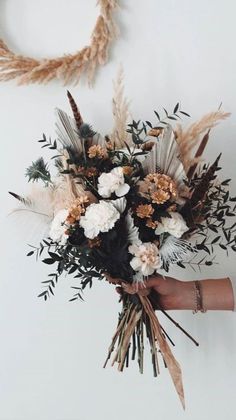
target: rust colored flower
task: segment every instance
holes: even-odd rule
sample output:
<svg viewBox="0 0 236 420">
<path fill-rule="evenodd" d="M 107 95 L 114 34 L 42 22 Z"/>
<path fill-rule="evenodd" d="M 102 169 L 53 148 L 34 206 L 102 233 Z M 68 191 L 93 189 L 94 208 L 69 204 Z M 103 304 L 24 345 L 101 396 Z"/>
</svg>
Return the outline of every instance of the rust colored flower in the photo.
<svg viewBox="0 0 236 420">
<path fill-rule="evenodd" d="M 154 173 L 152 174 L 148 174 L 144 179 L 145 182 L 150 183 L 156 183 L 158 178 L 159 173 L 158 175 L 158 173 Z"/>
<path fill-rule="evenodd" d="M 169 192 L 159 189 L 151 194 L 151 198 L 153 203 L 159 204 L 163 204 L 171 198 L 169 197 L 171 197 Z"/>
<path fill-rule="evenodd" d="M 137 207 L 136 212 L 137 216 L 141 218 L 149 218 L 153 214 L 154 210 L 151 204 L 146 204 L 142 205 L 142 204 Z"/>
<path fill-rule="evenodd" d="M 147 142 L 143 144 L 141 148 L 142 148 L 143 151 L 151 151 L 155 143 L 153 142 Z"/>
<path fill-rule="evenodd" d="M 93 158 L 98 157 L 96 158 L 102 159 L 107 157 L 107 150 L 99 145 L 92 145 L 94 146 L 90 146 L 88 150 L 88 154 L 89 158 Z"/>
<path fill-rule="evenodd" d="M 152 229 L 156 229 L 158 225 L 158 221 L 153 221 L 150 217 L 146 222 L 146 226 Z"/>
<path fill-rule="evenodd" d="M 124 166 L 122 167 L 124 175 L 130 176 L 132 174 L 133 170 L 134 169 L 130 166 Z"/>
<path fill-rule="evenodd" d="M 157 137 L 160 135 L 163 130 L 162 128 L 152 128 L 152 130 L 151 128 L 147 134 L 148 136 Z"/>
<path fill-rule="evenodd" d="M 91 178 L 98 175 L 98 172 L 96 167 L 89 167 L 91 168 L 87 168 L 85 172 L 85 176 L 89 178 Z"/>
<path fill-rule="evenodd" d="M 112 151 L 114 148 L 114 146 L 111 141 L 107 141 L 106 144 L 106 146 L 107 150 Z"/>
<path fill-rule="evenodd" d="M 79 167 L 76 167 L 76 173 L 81 175 L 84 174 L 85 170 L 85 167 L 81 166 L 77 166 Z"/>
<path fill-rule="evenodd" d="M 166 191 L 170 189 L 170 186 L 172 182 L 172 179 L 168 176 L 163 174 L 159 174 L 156 179 L 155 181 L 158 188 Z"/>
<path fill-rule="evenodd" d="M 80 220 L 81 214 L 82 216 L 85 212 L 85 209 L 86 207 L 89 203 L 89 199 L 86 195 L 84 196 L 83 196 L 76 198 L 72 204 L 70 210 L 69 208 L 69 213 L 66 220 L 69 224 L 73 224 Z"/>
</svg>

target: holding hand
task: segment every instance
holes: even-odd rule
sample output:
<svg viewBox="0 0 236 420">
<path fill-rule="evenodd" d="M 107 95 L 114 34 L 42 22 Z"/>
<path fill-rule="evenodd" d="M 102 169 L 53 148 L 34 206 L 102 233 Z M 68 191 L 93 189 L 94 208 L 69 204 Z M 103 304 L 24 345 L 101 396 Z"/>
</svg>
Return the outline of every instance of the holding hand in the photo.
<svg viewBox="0 0 236 420">
<path fill-rule="evenodd" d="M 198 305 L 198 299 L 200 299 L 202 307 L 202 310 L 234 310 L 234 299 L 232 285 L 229 278 L 213 279 L 209 279 L 201 280 L 197 282 L 193 281 L 181 281 L 171 277 L 158 275 L 149 277 L 144 283 L 138 283 L 131 285 L 124 282 L 120 279 L 115 279 L 106 274 L 105 276 L 110 283 L 118 285 L 116 289 L 118 293 L 122 294 L 124 292 L 131 294 L 137 293 L 143 295 L 147 295 L 152 291 L 156 292 L 155 298 L 156 302 L 156 305 L 165 310 L 199 310 Z M 200 286 L 198 291 L 197 284 Z"/>
</svg>

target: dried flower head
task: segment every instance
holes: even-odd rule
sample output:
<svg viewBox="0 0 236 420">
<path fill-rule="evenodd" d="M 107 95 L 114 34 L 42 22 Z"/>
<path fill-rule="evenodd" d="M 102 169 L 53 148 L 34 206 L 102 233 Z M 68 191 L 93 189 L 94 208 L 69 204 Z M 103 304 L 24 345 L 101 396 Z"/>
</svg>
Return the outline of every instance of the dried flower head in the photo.
<svg viewBox="0 0 236 420">
<path fill-rule="evenodd" d="M 146 226 L 152 229 L 156 229 L 158 225 L 158 221 L 154 221 L 150 218 L 148 218 L 146 222 Z"/>
<path fill-rule="evenodd" d="M 149 218 L 153 214 L 154 210 L 151 204 L 145 204 L 143 205 L 141 204 L 137 207 L 136 212 L 137 216 L 141 218 Z"/>
<path fill-rule="evenodd" d="M 155 143 L 153 142 L 147 142 L 145 143 L 141 146 L 141 147 L 143 151 L 151 151 Z"/>
<path fill-rule="evenodd" d="M 142 189 L 145 190 L 146 188 L 146 194 L 147 198 L 151 197 L 152 202 L 158 204 L 164 204 L 168 200 L 177 197 L 177 187 L 175 181 L 170 177 L 164 174 L 156 173 L 152 173 L 147 175 L 144 179 Z"/>
<path fill-rule="evenodd" d="M 127 176 L 130 176 L 131 175 L 133 171 L 133 167 L 131 166 L 124 166 L 122 167 L 123 171 L 123 174 Z"/>
<path fill-rule="evenodd" d="M 107 150 L 103 147 L 99 145 L 94 145 L 90 147 L 89 147 L 88 151 L 88 155 L 91 159 L 96 157 L 100 159 L 103 159 L 107 157 Z"/>
<path fill-rule="evenodd" d="M 112 142 L 111 141 L 107 141 L 106 143 L 106 147 L 108 151 L 110 151 L 114 150 L 114 146 Z"/>
<path fill-rule="evenodd" d="M 86 196 L 82 196 L 77 198 L 76 198 L 74 202 L 72 204 L 67 217 L 66 221 L 70 224 L 74 224 L 75 222 L 80 220 L 82 214 L 83 215 L 85 213 L 85 209 L 86 207 L 89 203 L 90 202 L 88 197 Z"/>
<path fill-rule="evenodd" d="M 76 174 L 80 175 L 84 174 L 85 170 L 85 167 L 83 166 L 77 166 L 76 169 Z"/>
<path fill-rule="evenodd" d="M 98 175 L 98 171 L 96 167 L 89 167 L 91 168 L 87 168 L 85 172 L 85 176 L 88 178 L 90 178 L 94 177 Z"/>
<path fill-rule="evenodd" d="M 152 193 L 151 196 L 152 202 L 158 204 L 163 204 L 170 199 L 171 196 L 169 192 L 159 189 L 158 190 Z"/>
<path fill-rule="evenodd" d="M 160 135 L 163 130 L 162 128 L 152 128 L 152 130 L 151 128 L 147 134 L 148 136 L 157 137 Z"/>
</svg>

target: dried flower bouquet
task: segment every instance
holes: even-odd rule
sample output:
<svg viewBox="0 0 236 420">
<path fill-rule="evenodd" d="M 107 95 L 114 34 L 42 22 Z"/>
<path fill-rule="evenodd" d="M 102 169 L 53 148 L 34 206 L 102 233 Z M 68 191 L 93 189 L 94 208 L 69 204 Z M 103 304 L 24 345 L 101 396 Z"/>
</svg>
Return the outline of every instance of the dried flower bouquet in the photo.
<svg viewBox="0 0 236 420">
<path fill-rule="evenodd" d="M 43 147 L 52 150 L 57 174 L 52 176 L 48 165 L 41 157 L 27 169 L 26 175 L 33 184 L 39 181 L 44 185 L 35 187 L 27 198 L 11 193 L 19 202 L 21 213 L 29 216 L 36 213 L 45 226 L 45 236 L 38 248 L 34 246 L 28 254 L 43 258 L 43 262 L 56 267 L 44 283 L 44 290 L 38 295 L 46 300 L 52 295 L 59 277 L 65 272 L 73 275 L 78 284 L 74 286 L 75 294 L 71 300 L 83 299 L 83 290 L 95 280 L 107 278 L 115 283 L 121 279 L 129 287 L 135 288 L 161 269 L 167 271 L 172 263 L 184 268 L 188 264 L 194 269 L 203 265 L 209 266 L 215 263 L 214 247 L 236 250 L 235 222 L 228 224 L 227 220 L 235 215 L 235 197 L 231 197 L 228 190 L 229 180 L 219 181 L 216 177 L 219 166 L 219 156 L 212 165 L 203 164 L 201 158 L 211 130 L 218 121 L 225 119 L 229 115 L 221 110 L 208 114 L 185 130 L 180 124 L 181 118 L 189 115 L 177 104 L 171 114 L 164 109 L 164 119 L 155 111 L 156 123 L 133 121 L 127 125 L 128 103 L 123 94 L 122 76 L 120 75 L 116 84 L 113 105 L 115 124 L 112 134 L 104 137 L 97 133 L 83 119 L 69 91 L 68 95 L 74 118 L 57 109 L 56 135 L 57 139 L 53 141 L 45 136 L 39 141 Z M 161 355 L 169 371 L 181 401 L 184 406 L 184 395 L 180 368 L 167 341 L 173 342 L 159 322 L 154 309 L 160 309 L 174 322 L 157 303 L 152 291 L 148 296 L 144 286 L 141 293 L 129 293 L 124 286 L 121 298 L 123 308 L 119 317 L 119 322 L 108 353 L 107 362 L 111 357 L 113 365 L 116 361 L 121 372 L 129 363 L 129 359 L 137 359 L 140 371 L 143 372 L 143 357 L 146 338 L 150 344 L 154 376 L 159 373 L 158 355 Z"/>
</svg>

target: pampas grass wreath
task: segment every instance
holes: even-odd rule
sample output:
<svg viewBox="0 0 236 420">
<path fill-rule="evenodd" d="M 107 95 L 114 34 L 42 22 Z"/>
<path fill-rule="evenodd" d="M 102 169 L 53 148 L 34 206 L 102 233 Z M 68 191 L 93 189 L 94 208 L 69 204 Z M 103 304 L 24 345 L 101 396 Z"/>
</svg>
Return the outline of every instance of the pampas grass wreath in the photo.
<svg viewBox="0 0 236 420">
<path fill-rule="evenodd" d="M 54 79 L 59 79 L 65 84 L 78 84 L 82 73 L 86 75 L 90 86 L 94 80 L 95 73 L 98 67 L 105 64 L 108 59 L 108 50 L 111 42 L 117 35 L 118 31 L 113 19 L 113 12 L 118 6 L 118 0 L 98 0 L 97 4 L 101 9 L 91 36 L 90 44 L 84 47 L 79 51 L 73 54 L 67 54 L 60 57 L 50 59 L 44 58 L 39 60 L 29 57 L 20 55 L 10 50 L 4 40 L 0 39 L 0 81 L 9 81 L 15 79 L 19 85 L 34 83 L 40 83 L 45 84 Z"/>
</svg>

